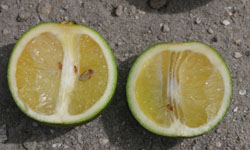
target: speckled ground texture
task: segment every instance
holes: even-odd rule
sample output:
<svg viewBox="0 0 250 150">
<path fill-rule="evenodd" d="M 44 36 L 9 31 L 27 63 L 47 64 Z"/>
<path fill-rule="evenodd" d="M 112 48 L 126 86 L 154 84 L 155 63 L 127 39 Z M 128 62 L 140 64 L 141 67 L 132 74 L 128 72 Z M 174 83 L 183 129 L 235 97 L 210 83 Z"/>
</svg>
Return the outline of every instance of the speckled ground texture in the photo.
<svg viewBox="0 0 250 150">
<path fill-rule="evenodd" d="M 250 148 L 250 50 L 250 0 L 164 0 L 156 6 L 144 0 L 52 0 L 0 0 L 0 140 L 0 150 L 49 150 L 53 149 L 68 150 L 99 150 L 103 149 L 120 150 L 156 150 L 161 149 L 186 150 L 246 150 Z M 70 128 L 51 127 L 38 123 L 27 117 L 17 108 L 9 91 L 6 75 L 8 61 L 14 45 L 23 33 L 34 25 L 44 22 L 59 22 L 73 20 L 80 24 L 85 24 L 100 32 L 110 45 L 117 61 L 119 73 L 117 89 L 111 105 L 96 119 L 86 124 Z M 149 132 L 139 125 L 130 112 L 126 100 L 125 89 L 126 79 L 130 68 L 136 57 L 149 46 L 161 42 L 169 42 L 173 40 L 177 42 L 194 41 L 201 41 L 207 43 L 218 50 L 225 59 L 231 71 L 233 80 L 233 99 L 228 112 L 223 120 L 217 127 L 206 134 L 195 138 L 171 138 L 159 136 Z"/>
</svg>

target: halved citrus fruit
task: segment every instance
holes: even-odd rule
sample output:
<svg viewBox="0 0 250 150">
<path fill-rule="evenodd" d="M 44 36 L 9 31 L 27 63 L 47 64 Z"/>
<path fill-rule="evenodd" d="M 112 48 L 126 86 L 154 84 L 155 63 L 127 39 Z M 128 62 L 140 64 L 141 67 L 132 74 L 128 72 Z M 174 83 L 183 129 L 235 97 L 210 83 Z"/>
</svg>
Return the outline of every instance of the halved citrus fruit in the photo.
<svg viewBox="0 0 250 150">
<path fill-rule="evenodd" d="M 137 121 L 145 128 L 152 132 L 160 135 L 176 137 L 190 137 L 200 135 L 210 130 L 218 124 L 225 114 L 230 104 L 232 93 L 232 84 L 230 72 L 225 62 L 218 52 L 206 44 L 198 42 L 190 42 L 186 43 L 158 44 L 147 49 L 135 62 L 129 74 L 127 85 L 127 96 L 129 107 Z"/>
<path fill-rule="evenodd" d="M 34 27 L 24 34 L 15 46 L 9 62 L 8 73 L 8 81 L 11 92 L 15 101 L 21 110 L 26 114 L 37 121 L 55 124 L 77 124 L 91 119 L 101 112 L 110 101 L 114 93 L 117 80 L 117 70 L 115 60 L 113 54 L 108 45 L 99 33 L 88 27 L 71 23 L 44 23 Z"/>
</svg>

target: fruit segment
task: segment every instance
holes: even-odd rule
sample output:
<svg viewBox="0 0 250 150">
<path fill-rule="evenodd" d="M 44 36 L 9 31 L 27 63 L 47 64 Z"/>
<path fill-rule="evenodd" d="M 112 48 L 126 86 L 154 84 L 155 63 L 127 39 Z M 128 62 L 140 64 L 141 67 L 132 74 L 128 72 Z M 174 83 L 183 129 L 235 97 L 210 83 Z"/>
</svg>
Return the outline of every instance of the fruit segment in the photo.
<svg viewBox="0 0 250 150">
<path fill-rule="evenodd" d="M 64 54 L 61 42 L 56 38 L 56 36 L 50 33 L 44 33 L 32 39 L 25 47 L 17 62 L 16 75 L 16 81 L 19 95 L 23 102 L 29 106 L 33 110 L 42 114 L 50 115 L 53 114 L 56 106 L 56 102 L 58 95 L 60 85 L 61 71 L 60 64 L 63 62 Z"/>
<path fill-rule="evenodd" d="M 163 103 L 162 98 L 162 78 L 161 67 L 162 59 L 161 55 L 156 55 L 151 58 L 143 64 L 141 71 L 138 78 L 136 82 L 135 93 L 137 101 L 141 109 L 145 114 L 148 118 L 161 125 L 167 127 L 169 127 L 171 123 L 170 116 L 168 115 L 169 110 L 168 110 L 166 105 L 163 105 L 166 103 Z"/>
<path fill-rule="evenodd" d="M 221 105 L 222 100 L 224 95 L 224 85 L 221 74 L 219 72 L 210 62 L 204 55 L 197 53 L 192 53 L 186 61 L 182 65 L 180 69 L 180 77 L 182 97 L 182 107 L 184 112 L 185 124 L 191 127 L 197 127 L 202 125 L 206 123 L 216 115 Z"/>
<path fill-rule="evenodd" d="M 180 51 L 172 51 L 166 50 L 159 53 L 145 61 L 137 78 L 135 89 L 135 96 L 140 108 L 146 116 L 159 125 L 163 127 L 168 127 L 176 121 L 178 120 L 187 126 L 193 128 L 198 127 L 205 124 L 216 115 L 220 107 L 224 92 L 224 86 L 221 74 L 219 72 L 203 54 L 197 53 L 190 50 Z"/>
<path fill-rule="evenodd" d="M 80 38 L 80 43 L 78 63 L 79 68 L 77 70 L 77 79 L 74 84 L 74 88 L 71 94 L 71 101 L 69 105 L 69 113 L 73 115 L 80 114 L 86 111 L 98 101 L 104 93 L 107 86 L 108 80 L 108 68 L 105 57 L 99 45 L 90 37 L 86 35 L 82 35 Z M 81 77 L 85 80 L 80 80 L 82 79 L 79 77 Z"/>
</svg>

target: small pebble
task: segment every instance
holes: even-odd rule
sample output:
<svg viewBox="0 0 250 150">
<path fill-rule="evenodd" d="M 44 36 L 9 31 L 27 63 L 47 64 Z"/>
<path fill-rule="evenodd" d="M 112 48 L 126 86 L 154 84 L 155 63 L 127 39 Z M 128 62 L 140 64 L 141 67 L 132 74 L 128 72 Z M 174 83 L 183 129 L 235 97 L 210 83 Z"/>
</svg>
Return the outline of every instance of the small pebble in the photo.
<svg viewBox="0 0 250 150">
<path fill-rule="evenodd" d="M 240 90 L 239 93 L 242 97 L 243 96 L 246 94 L 246 90 Z"/>
<path fill-rule="evenodd" d="M 86 21 L 83 17 L 81 20 L 82 23 L 86 23 Z"/>
<path fill-rule="evenodd" d="M 83 148 L 78 144 L 77 143 L 76 148 L 75 150 L 82 150 Z"/>
<path fill-rule="evenodd" d="M 201 19 L 197 17 L 195 21 L 196 24 L 200 24 L 201 23 Z"/>
<path fill-rule="evenodd" d="M 10 33 L 8 29 L 3 29 L 2 32 L 3 35 L 6 35 Z"/>
<path fill-rule="evenodd" d="M 238 46 L 241 44 L 241 39 L 237 39 L 237 41 L 236 39 L 234 43 Z"/>
<path fill-rule="evenodd" d="M 119 131 L 119 127 L 118 126 L 114 126 L 113 129 L 114 132 L 118 132 Z M 127 58 L 126 55 L 125 58 Z"/>
<path fill-rule="evenodd" d="M 227 20 L 223 20 L 222 23 L 222 24 L 226 26 L 230 24 L 231 23 Z"/>
<path fill-rule="evenodd" d="M 164 39 L 164 35 L 161 34 L 157 36 L 157 39 L 161 41 L 162 40 Z"/>
<path fill-rule="evenodd" d="M 17 40 L 22 36 L 18 35 L 15 35 L 14 38 L 16 40 Z"/>
<path fill-rule="evenodd" d="M 121 16 L 123 11 L 123 9 L 122 5 L 118 5 L 118 6 L 115 10 L 115 15 L 117 16 Z"/>
<path fill-rule="evenodd" d="M 214 42 L 218 42 L 218 38 L 216 36 L 212 38 L 211 41 Z"/>
<path fill-rule="evenodd" d="M 70 7 L 67 5 L 62 7 L 63 10 L 66 10 Z"/>
<path fill-rule="evenodd" d="M 37 142 L 35 141 L 31 142 L 24 142 L 22 145 L 26 148 L 24 149 L 31 150 L 36 150 L 37 148 Z"/>
<path fill-rule="evenodd" d="M 80 134 L 78 134 L 77 139 L 80 144 L 83 145 L 82 135 Z"/>
<path fill-rule="evenodd" d="M 163 7 L 167 4 L 168 0 L 150 0 L 149 3 L 150 7 L 154 9 L 159 9 Z"/>
<path fill-rule="evenodd" d="M 124 126 L 126 123 L 124 120 L 121 125 Z"/>
<path fill-rule="evenodd" d="M 63 144 L 59 143 L 54 143 L 56 144 L 52 144 L 53 149 L 54 148 L 59 147 Z"/>
<path fill-rule="evenodd" d="M 65 16 L 64 19 L 64 21 L 69 21 L 69 17 L 67 16 Z"/>
<path fill-rule="evenodd" d="M 211 145 L 207 147 L 207 150 L 214 150 L 212 145 Z"/>
<path fill-rule="evenodd" d="M 210 27 L 207 31 L 209 34 L 213 34 L 214 32 Z"/>
<path fill-rule="evenodd" d="M 170 28 L 167 24 L 163 24 L 162 27 L 162 32 L 167 33 L 165 32 L 170 32 Z"/>
<path fill-rule="evenodd" d="M 239 111 L 238 110 L 238 107 L 236 107 L 232 110 L 235 112 Z"/>
<path fill-rule="evenodd" d="M 61 9 L 58 11 L 62 14 L 64 14 L 64 10 L 62 9 Z"/>
<path fill-rule="evenodd" d="M 0 143 L 6 142 L 7 140 L 7 136 L 6 125 L 4 124 L 0 126 Z"/>
<path fill-rule="evenodd" d="M 245 54 L 248 58 L 250 55 L 250 51 L 246 51 Z"/>
<path fill-rule="evenodd" d="M 201 149 L 199 145 L 194 145 L 192 148 L 192 150 L 200 150 Z"/>
<path fill-rule="evenodd" d="M 239 52 L 235 52 L 234 55 L 235 58 L 241 58 L 242 56 L 243 55 Z"/>
<path fill-rule="evenodd" d="M 116 43 L 117 46 L 120 46 L 124 43 L 121 42 Z"/>
<path fill-rule="evenodd" d="M 134 14 L 136 13 L 136 7 L 135 6 L 131 6 L 131 13 Z"/>
<path fill-rule="evenodd" d="M 127 53 L 124 54 L 125 57 L 129 57 L 129 54 Z"/>
<path fill-rule="evenodd" d="M 117 58 L 122 62 L 126 61 L 126 58 L 124 57 L 119 57 L 121 58 Z"/>
<path fill-rule="evenodd" d="M 72 135 L 69 136 L 71 140 L 71 143 L 75 145 L 76 143 L 77 145 L 77 141 L 76 138 Z"/>
<path fill-rule="evenodd" d="M 139 10 L 138 9 L 139 14 L 145 15 L 147 13 L 145 11 Z"/>
<path fill-rule="evenodd" d="M 8 10 L 9 8 L 9 6 L 7 5 L 1 4 L 0 6 L 0 10 Z"/>
<path fill-rule="evenodd" d="M 53 135 L 54 131 L 53 129 L 49 129 L 49 130 Z"/>
<path fill-rule="evenodd" d="M 105 144 L 109 143 L 109 139 L 105 138 L 101 138 L 99 141 L 101 145 L 107 145 Z"/>
<path fill-rule="evenodd" d="M 232 12 L 230 11 L 232 11 L 232 7 L 225 7 L 225 9 L 228 15 L 231 16 L 232 16 Z"/>
<path fill-rule="evenodd" d="M 139 18 L 139 16 L 136 15 L 135 18 L 137 21 Z"/>
<path fill-rule="evenodd" d="M 221 133 L 221 129 L 219 127 L 217 130 L 216 128 L 216 133 L 220 134 Z"/>
<path fill-rule="evenodd" d="M 63 145 L 63 149 L 64 148 L 66 149 L 70 147 L 67 145 Z"/>
<path fill-rule="evenodd" d="M 53 7 L 52 6 L 50 3 L 40 3 L 38 7 L 38 12 L 45 15 L 49 15 L 51 12 Z"/>
<path fill-rule="evenodd" d="M 217 141 L 219 142 L 216 142 L 216 145 L 219 149 L 222 145 L 221 142 Z"/>
<path fill-rule="evenodd" d="M 128 9 L 129 8 L 125 7 L 124 6 L 123 11 L 125 14 L 128 14 Z"/>
<path fill-rule="evenodd" d="M 31 17 L 31 13 L 29 12 L 23 12 L 19 13 L 19 14 L 17 18 L 17 21 L 20 22 L 22 22 L 28 20 L 29 17 Z"/>
<path fill-rule="evenodd" d="M 34 127 L 38 127 L 38 123 L 36 122 L 32 122 L 32 126 Z"/>
</svg>

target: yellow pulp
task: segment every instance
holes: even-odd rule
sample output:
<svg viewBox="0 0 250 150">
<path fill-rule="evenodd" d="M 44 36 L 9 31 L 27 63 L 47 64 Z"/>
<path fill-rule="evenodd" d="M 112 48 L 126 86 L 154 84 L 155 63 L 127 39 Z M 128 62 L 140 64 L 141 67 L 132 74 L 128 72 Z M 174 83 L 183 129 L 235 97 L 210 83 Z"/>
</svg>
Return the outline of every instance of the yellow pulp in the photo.
<svg viewBox="0 0 250 150">
<path fill-rule="evenodd" d="M 189 127 L 195 128 L 205 124 L 216 115 L 220 107 L 224 94 L 224 85 L 222 77 L 219 71 L 211 63 L 207 57 L 202 54 L 193 52 L 188 50 L 180 52 L 175 52 L 166 50 L 148 59 L 143 65 L 136 82 L 135 91 L 136 98 L 140 108 L 145 115 L 160 126 L 165 127 L 169 127 L 173 122 L 177 120 Z"/>
<path fill-rule="evenodd" d="M 64 64 L 64 59 L 68 56 L 63 48 L 63 42 L 59 40 L 56 36 L 50 33 L 43 33 L 29 41 L 23 50 L 17 62 L 16 75 L 16 80 L 19 96 L 23 102 L 27 105 L 34 111 L 41 114 L 50 115 L 54 114 L 59 103 L 67 99 L 68 103 L 67 110 L 70 115 L 80 114 L 86 111 L 98 101 L 103 94 L 106 88 L 108 80 L 108 69 L 105 57 L 100 47 L 92 38 L 87 35 L 80 35 L 79 38 L 70 44 L 74 44 L 68 53 L 72 54 L 76 56 L 74 62 L 77 63 L 70 67 Z M 68 71 L 72 69 L 76 76 L 72 88 L 68 91 L 64 93 L 60 93 L 60 88 L 62 88 L 62 80 L 66 80 L 68 78 L 62 79 L 63 73 Z M 93 76 L 87 80 L 82 81 L 79 80 L 79 76 L 89 69 L 93 70 Z M 60 99 L 58 95 L 64 95 L 60 97 Z M 65 94 L 69 94 L 66 97 Z"/>
</svg>

